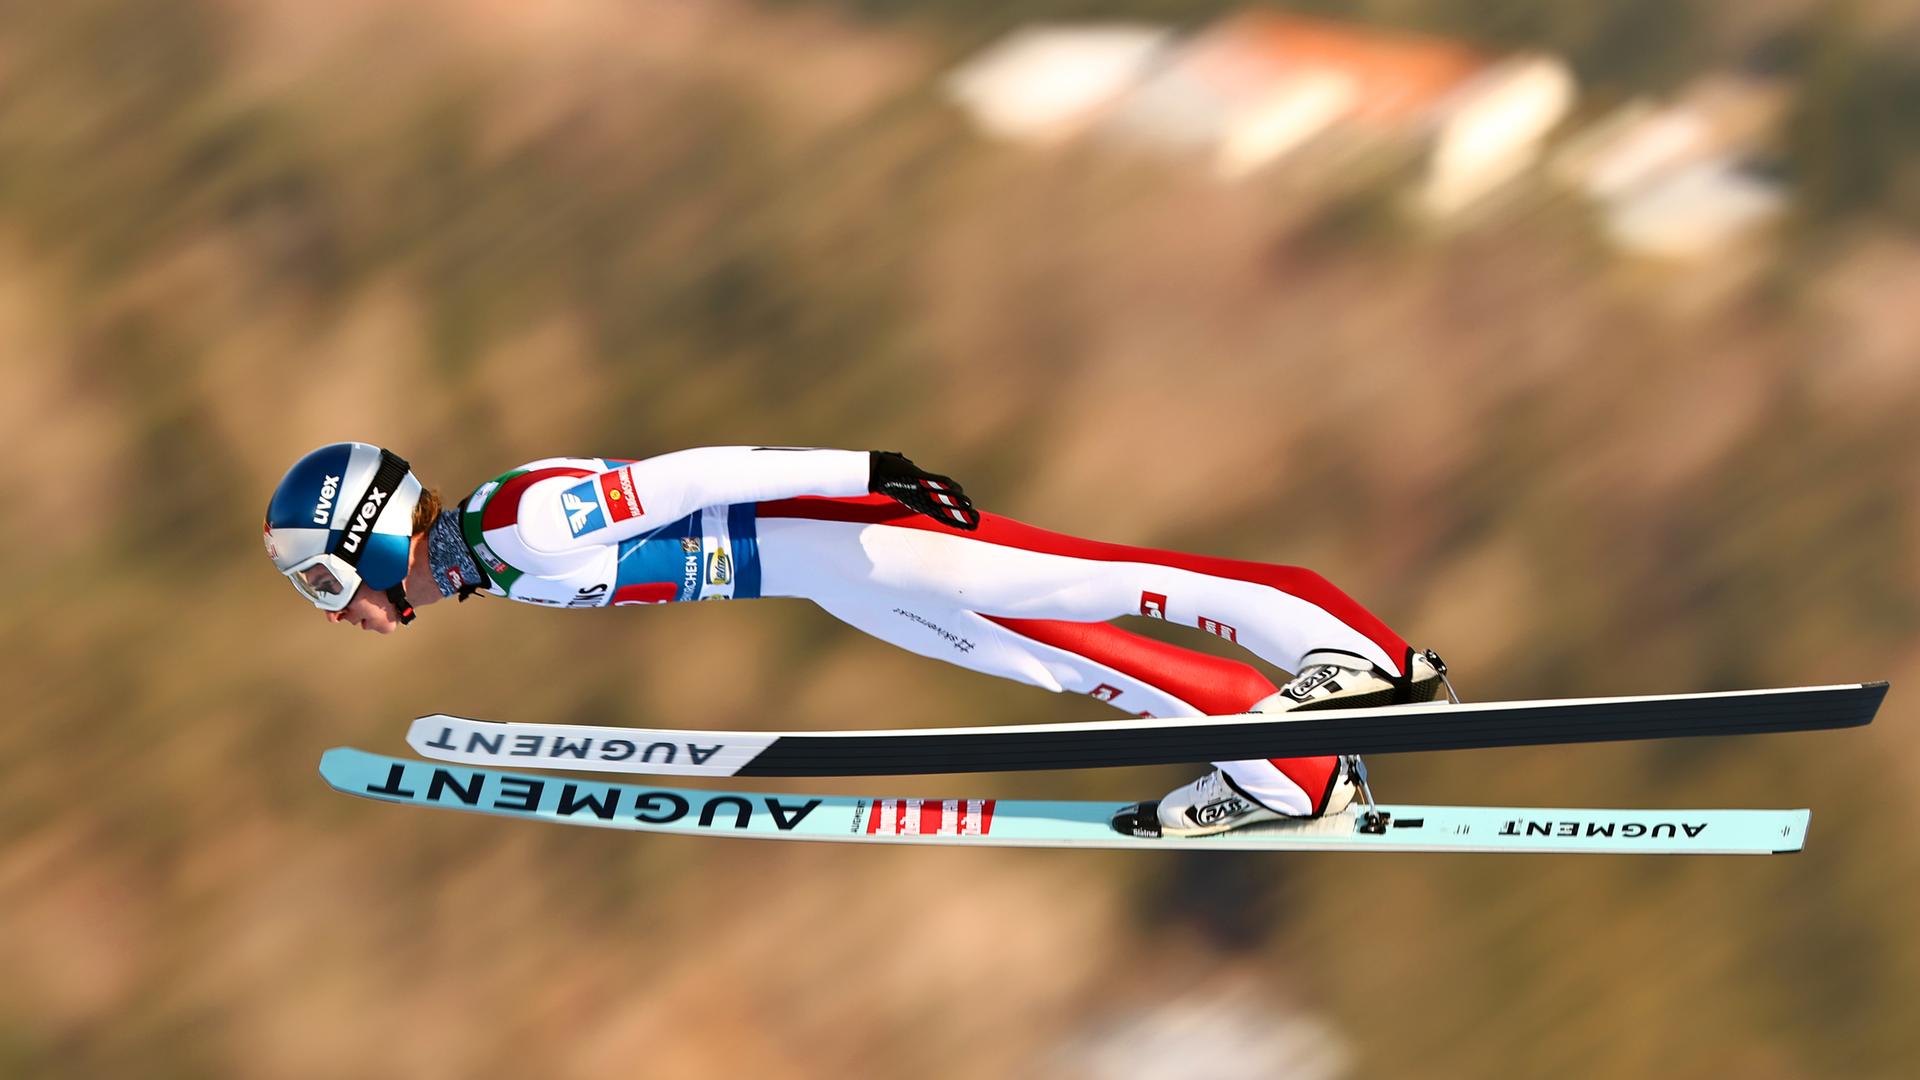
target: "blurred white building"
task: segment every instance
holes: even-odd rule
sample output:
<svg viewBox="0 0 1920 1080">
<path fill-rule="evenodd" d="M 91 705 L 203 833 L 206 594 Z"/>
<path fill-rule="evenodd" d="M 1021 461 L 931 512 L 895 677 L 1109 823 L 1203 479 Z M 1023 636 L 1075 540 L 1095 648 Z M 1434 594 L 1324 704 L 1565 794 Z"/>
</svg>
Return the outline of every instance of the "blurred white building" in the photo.
<svg viewBox="0 0 1920 1080">
<path fill-rule="evenodd" d="M 1577 92 L 1573 74 L 1567 63 L 1549 55 L 1509 59 L 1488 67 L 1457 92 L 1441 109 L 1424 181 L 1416 196 L 1417 207 L 1430 217 L 1447 218 L 1476 207 L 1526 173 L 1541 159 L 1549 137 L 1573 108 Z"/>
<path fill-rule="evenodd" d="M 1448 97 L 1488 66 L 1489 59 L 1450 41 L 1390 33 L 1321 20 L 1257 11 L 1228 17 L 1182 44 L 1113 109 L 1101 132 L 1135 143 L 1204 155 L 1218 174 L 1229 179 L 1248 175 L 1316 142 L 1331 152 L 1424 134 Z"/>
<path fill-rule="evenodd" d="M 1772 82 L 1714 75 L 1694 82 L 1671 104 L 1639 100 L 1621 108 L 1569 142 L 1554 159 L 1551 172 L 1597 204 L 1609 237 L 1628 251 L 1669 258 L 1698 259 L 1719 252 L 1758 233 L 1784 215 L 1790 199 L 1784 183 L 1761 175 L 1746 164 L 1773 134 L 1787 104 L 1786 89 Z"/>
<path fill-rule="evenodd" d="M 1341 1080 L 1354 1074 L 1356 1054 L 1348 1038 L 1328 1021 L 1288 1002 L 1275 988 L 1229 974 L 1203 982 L 1147 1006 L 1129 1002 L 1066 1039 L 1034 1074 L 1073 1080 L 1157 1080 L 1168 1077 L 1200 1076 L 1284 1080 Z"/>
<path fill-rule="evenodd" d="M 1170 30 L 1145 24 L 1114 23 L 1081 25 L 1040 25 L 1018 31 L 952 72 L 944 82 L 947 96 L 966 110 L 981 129 L 992 136 L 1013 141 L 1056 143 L 1086 132 L 1163 57 L 1174 37 Z"/>
<path fill-rule="evenodd" d="M 1683 260 L 1701 260 L 1755 235 L 1782 217 L 1788 205 L 1787 191 L 1779 182 L 1758 175 L 1731 157 L 1691 165 L 1664 176 L 1633 195 L 1609 205 L 1605 219 L 1608 236 L 1625 249 L 1646 255 Z"/>
<path fill-rule="evenodd" d="M 1777 125 L 1788 102 L 1785 88 L 1771 82 L 1727 76 L 1708 76 L 1693 83 L 1674 102 L 1664 103 L 1641 99 L 1625 105 L 1567 142 L 1552 162 L 1555 175 L 1596 200 L 1618 199 L 1664 175 L 1707 161 L 1748 152 L 1764 140 Z"/>
<path fill-rule="evenodd" d="M 1220 177 L 1237 180 L 1313 148 L 1313 162 L 1340 164 L 1372 150 L 1427 161 L 1417 203 L 1430 215 L 1447 216 L 1470 207 L 1532 166 L 1547 136 L 1571 107 L 1575 83 L 1565 64 L 1548 56 L 1499 60 L 1452 41 L 1263 11 L 1233 15 L 1182 41 L 1165 28 L 1133 23 L 1036 26 L 1019 31 L 954 71 L 945 84 L 949 95 L 991 136 L 1029 142 L 1057 142 L 1091 132 L 1108 140 L 1198 158 Z"/>
</svg>

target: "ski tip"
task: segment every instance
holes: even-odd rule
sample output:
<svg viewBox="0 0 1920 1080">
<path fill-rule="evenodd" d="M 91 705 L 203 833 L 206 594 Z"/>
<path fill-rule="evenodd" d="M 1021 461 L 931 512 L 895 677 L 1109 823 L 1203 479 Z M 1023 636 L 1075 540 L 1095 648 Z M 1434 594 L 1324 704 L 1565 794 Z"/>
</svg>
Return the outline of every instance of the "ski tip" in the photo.
<svg viewBox="0 0 1920 1080">
<path fill-rule="evenodd" d="M 457 725 L 483 725 L 499 727 L 507 726 L 504 722 L 468 717 L 455 714 L 434 713 L 418 715 L 413 722 L 413 727 Z"/>
<path fill-rule="evenodd" d="M 323 751 L 317 766 L 318 773 L 329 785 L 338 789 L 335 777 L 338 772 L 351 764 L 352 759 L 363 752 L 350 747 L 336 746 Z"/>
<path fill-rule="evenodd" d="M 1797 854 L 1804 848 L 1810 823 L 1811 809 L 1801 808 L 1784 812 L 1787 816 L 1787 824 L 1782 826 L 1778 843 L 1769 854 Z"/>
<path fill-rule="evenodd" d="M 428 748 L 448 746 L 451 740 L 462 733 L 471 733 L 477 729 L 484 731 L 496 728 L 507 730 L 509 725 L 499 722 L 475 719 L 454 714 L 434 713 L 417 716 L 409 726 L 406 739 L 411 747 L 425 756 L 440 757 Z"/>
<path fill-rule="evenodd" d="M 1890 683 L 1885 680 L 1862 682 L 1858 687 L 1859 692 L 1866 698 L 1866 703 L 1861 710 L 1862 715 L 1855 726 L 1870 724 L 1877 714 L 1890 688 Z"/>
</svg>

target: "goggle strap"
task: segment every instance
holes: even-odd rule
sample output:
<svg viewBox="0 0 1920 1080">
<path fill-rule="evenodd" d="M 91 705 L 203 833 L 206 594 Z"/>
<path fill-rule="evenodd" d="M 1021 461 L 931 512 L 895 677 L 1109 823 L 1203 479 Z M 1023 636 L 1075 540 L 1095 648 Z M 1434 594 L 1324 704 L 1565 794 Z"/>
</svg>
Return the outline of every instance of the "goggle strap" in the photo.
<svg viewBox="0 0 1920 1080">
<path fill-rule="evenodd" d="M 372 480 L 346 520 L 349 531 L 362 514 L 378 492 L 385 492 L 385 497 L 389 498 L 396 493 L 410 469 L 409 463 L 389 450 L 381 449 L 381 462 Z M 349 550 L 342 546 L 336 546 L 331 553 L 357 571 L 359 563 L 368 546 L 363 543 L 357 549 Z M 370 519 L 367 530 L 371 531 Z"/>
</svg>

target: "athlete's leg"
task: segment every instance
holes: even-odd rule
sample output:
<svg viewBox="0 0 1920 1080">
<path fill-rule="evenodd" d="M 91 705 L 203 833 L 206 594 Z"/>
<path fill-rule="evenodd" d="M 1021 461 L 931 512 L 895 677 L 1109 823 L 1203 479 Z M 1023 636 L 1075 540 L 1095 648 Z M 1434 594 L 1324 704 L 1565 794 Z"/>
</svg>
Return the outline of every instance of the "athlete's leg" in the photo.
<svg viewBox="0 0 1920 1080">
<path fill-rule="evenodd" d="M 1257 694 L 1271 684 L 1249 666 L 1140 639 L 1139 663 L 1107 664 L 1057 643 L 1019 632 L 1020 622 L 992 620 L 972 612 L 934 606 L 911 598 L 842 590 L 814 601 L 834 617 L 886 642 L 915 653 L 989 675 L 1011 679 L 1052 691 L 1091 695 L 1138 716 L 1200 715 L 1203 707 L 1179 695 L 1192 688 L 1180 680 L 1167 678 L 1144 660 L 1153 648 L 1190 656 L 1213 666 L 1207 669 L 1226 684 L 1244 687 L 1243 694 Z M 1128 635 L 1116 627 L 1094 624 L 1092 636 Z"/>
<path fill-rule="evenodd" d="M 1317 574 L 1305 569 L 1094 542 L 1053 533 L 986 513 L 977 532 L 959 533 L 877 496 L 866 499 L 799 499 L 760 504 L 758 516 L 765 592 L 812 596 L 819 574 L 920 598 L 937 605 L 1002 617 L 1097 622 L 1128 614 L 1164 618 L 1233 640 L 1285 670 L 1297 672 L 1309 651 L 1346 652 L 1389 673 L 1399 674 L 1408 651 L 1405 641 L 1369 612 Z"/>
<path fill-rule="evenodd" d="M 1160 689 L 1184 705 L 1185 710 L 1211 716 L 1247 712 L 1253 704 L 1276 692 L 1273 683 L 1250 665 L 1188 650 L 1131 633 L 1110 624 L 990 618 L 995 623 L 1039 645 L 1067 651 L 1088 664 Z M 1319 757 L 1214 762 L 1239 792 L 1272 809 L 1291 815 L 1317 814 L 1325 807 L 1338 771 L 1338 757 Z M 1132 712 L 1137 706 L 1122 695 L 1108 696 L 1103 690 L 1120 684 L 1109 683 L 1082 690 Z M 1142 715 L 1179 715 L 1147 709 Z"/>
<path fill-rule="evenodd" d="M 1054 690 L 1093 694 L 1133 713 L 1147 715 L 1240 713 L 1275 690 L 1271 682 L 1251 667 L 1142 638 L 1106 624 L 979 616 L 952 604 L 951 598 L 994 592 L 962 577 L 956 581 L 950 566 L 933 572 L 913 546 L 917 533 L 855 522 L 766 515 L 759 526 L 764 593 L 808 597 L 847 622 L 914 652 Z M 1289 815 L 1315 813 L 1323 807 L 1335 773 L 1336 758 L 1318 757 L 1216 763 L 1243 794 Z M 1098 560 L 1062 559 L 1051 564 L 1055 574 L 1110 573 Z M 1277 604 L 1281 596 L 1272 585 L 1231 579 L 1233 588 Z M 934 576 L 949 592 L 910 585 L 915 576 Z M 1052 557 L 1015 548 L 1008 557 L 1028 562 Z M 1214 632 L 1238 640 L 1235 623 Z M 1258 571 L 1287 571 L 1257 564 L 1234 564 Z M 975 559 L 971 572 L 997 570 Z M 1119 549 L 1128 553 L 1166 555 L 1141 549 Z M 1204 576 L 1174 567 L 1173 574 Z"/>
<path fill-rule="evenodd" d="M 1138 716 L 1175 716 L 1240 712 L 1275 690 L 1272 683 L 1251 666 L 1141 637 L 1111 625 L 997 619 L 881 595 L 856 597 L 844 589 L 835 598 L 816 602 L 836 618 L 898 647 L 986 674 L 1007 678 L 1055 691 L 1090 695 Z M 1281 813 L 1305 816 L 1322 808 L 1335 776 L 1337 758 L 1318 758 L 1218 763 L 1244 792 Z"/>
<path fill-rule="evenodd" d="M 983 618 L 1014 635 L 1024 650 L 1069 658 L 1083 674 L 1078 682 L 1063 683 L 1062 690 L 1091 695 L 1137 716 L 1204 716 L 1237 714 L 1276 691 L 1274 683 L 1250 664 L 1197 652 L 1136 634 L 1109 623 L 1076 623 L 1053 620 L 1020 620 L 988 616 Z M 1160 701 L 1145 702 L 1123 691 L 1132 686 L 1150 688 L 1162 697 Z"/>
</svg>

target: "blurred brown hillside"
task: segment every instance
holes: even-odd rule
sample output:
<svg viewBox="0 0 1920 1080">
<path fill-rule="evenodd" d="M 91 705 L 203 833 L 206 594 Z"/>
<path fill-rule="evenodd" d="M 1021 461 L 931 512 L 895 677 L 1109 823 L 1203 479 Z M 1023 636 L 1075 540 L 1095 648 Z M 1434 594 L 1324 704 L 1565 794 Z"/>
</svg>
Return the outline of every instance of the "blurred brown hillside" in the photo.
<svg viewBox="0 0 1920 1080">
<path fill-rule="evenodd" d="M 1896 185 L 1806 207 L 1778 251 L 1715 284 L 1606 253 L 1578 209 L 1541 197 L 1445 239 L 1406 232 L 1367 193 L 1328 202 L 1084 150 L 1032 153 L 977 141 L 933 89 L 955 43 L 920 21 L 859 22 L 859 4 L 132 3 L 0 4 L 0 554 L 14 570 L 0 628 L 12 708 L 0 754 L 0 1076 L 1120 1076 L 1213 1053 L 1220 1071 L 1303 1076 L 1900 1076 L 1920 1051 L 1903 1005 L 1920 992 L 1920 938 L 1907 911 L 1920 869 L 1906 793 L 1920 778 L 1909 693 L 1919 672 L 1920 253 Z M 270 487 L 298 453 L 340 437 L 390 444 L 451 495 L 526 459 L 747 442 L 898 448 L 961 480 L 988 507 L 1067 532 L 1315 567 L 1448 660 L 1471 698 L 1676 691 L 1891 678 L 1896 689 L 1870 730 L 1700 745 L 1626 745 L 1380 759 L 1374 774 L 1391 799 L 1526 805 L 1813 806 L 1809 849 L 1795 858 L 1696 861 L 1385 857 L 1259 858 L 882 850 L 644 838 L 381 807 L 331 795 L 312 771 L 329 745 L 401 752 L 405 720 L 422 712 L 709 727 L 857 727 L 1087 719 L 1102 710 L 896 654 L 792 602 L 556 614 L 495 602 L 433 608 L 392 640 L 347 633 L 307 611 L 262 561 L 255 530 Z M 1172 771 L 904 779 L 888 794 L 1155 795 L 1185 774 Z M 1698 8 L 1706 29 L 1740 22 L 1726 5 Z"/>
</svg>

